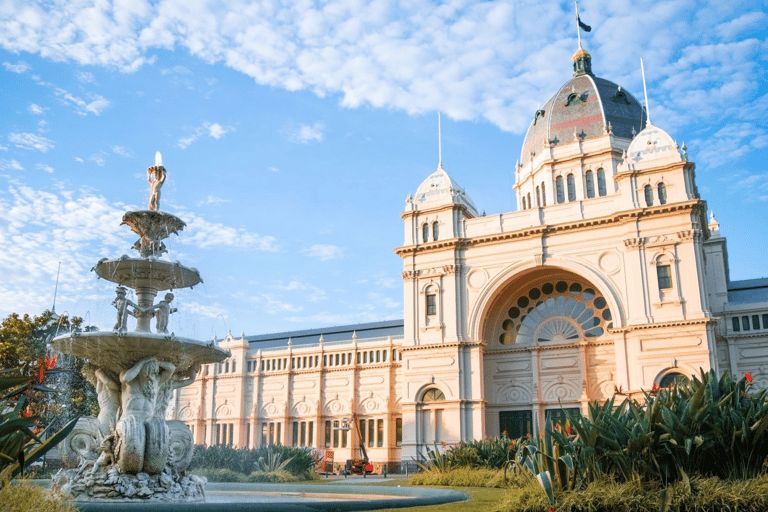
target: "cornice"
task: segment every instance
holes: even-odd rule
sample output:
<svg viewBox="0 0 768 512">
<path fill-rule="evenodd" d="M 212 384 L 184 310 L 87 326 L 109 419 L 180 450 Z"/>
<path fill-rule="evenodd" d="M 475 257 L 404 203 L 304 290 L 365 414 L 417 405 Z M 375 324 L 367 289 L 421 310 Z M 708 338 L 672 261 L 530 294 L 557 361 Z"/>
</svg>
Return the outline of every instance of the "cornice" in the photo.
<svg viewBox="0 0 768 512">
<path fill-rule="evenodd" d="M 646 324 L 637 324 L 616 328 L 609 328 L 608 333 L 615 334 L 627 333 L 640 330 L 648 330 L 682 326 L 703 325 L 714 325 L 718 322 L 717 318 L 706 318 L 702 319 L 696 319 L 654 323 Z"/>
<path fill-rule="evenodd" d="M 461 342 L 439 343 L 432 343 L 421 345 L 404 346 L 400 348 L 401 352 L 413 352 L 421 350 L 427 350 L 448 348 L 467 347 L 480 347 L 485 346 L 485 342 L 481 341 L 459 341 Z"/>
<path fill-rule="evenodd" d="M 425 209 L 420 209 L 406 210 L 400 214 L 401 219 L 405 220 L 409 218 L 423 214 L 433 214 L 456 209 L 460 210 L 469 218 L 475 218 L 475 214 L 469 211 L 466 205 L 455 203 L 449 203 Z"/>
<path fill-rule="evenodd" d="M 622 225 L 646 217 L 669 214 L 684 211 L 705 211 L 706 203 L 699 198 L 686 201 L 620 211 L 610 215 L 556 224 L 544 224 L 506 232 L 502 232 L 470 238 L 454 238 L 439 242 L 398 247 L 393 250 L 397 255 L 402 257 L 409 254 L 432 252 L 446 247 L 463 248 L 486 244 L 553 234 L 566 231 L 581 230 L 603 225 Z"/>
<path fill-rule="evenodd" d="M 585 340 L 574 343 L 544 344 L 536 343 L 505 348 L 496 348 L 484 351 L 484 355 L 494 355 L 514 353 L 536 352 L 557 350 L 561 350 L 565 348 L 582 347 L 592 347 L 614 345 L 613 339 L 607 340 Z"/>
</svg>

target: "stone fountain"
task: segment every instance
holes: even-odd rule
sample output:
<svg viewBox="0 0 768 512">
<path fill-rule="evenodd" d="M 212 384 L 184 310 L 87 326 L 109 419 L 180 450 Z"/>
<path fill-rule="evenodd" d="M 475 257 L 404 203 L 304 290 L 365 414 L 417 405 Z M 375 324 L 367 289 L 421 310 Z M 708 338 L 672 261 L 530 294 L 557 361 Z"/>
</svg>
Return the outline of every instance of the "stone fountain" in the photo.
<svg viewBox="0 0 768 512">
<path fill-rule="evenodd" d="M 203 364 L 220 362 L 231 354 L 215 345 L 176 336 L 168 331 L 169 316 L 177 310 L 171 306 L 174 295 L 168 292 L 158 303 L 153 302 L 159 292 L 193 287 L 202 281 L 198 270 L 159 258 L 167 251 L 163 240 L 184 229 L 185 223 L 174 215 L 160 211 L 160 192 L 167 175 L 159 152 L 153 166 L 147 169 L 151 189 L 148 210 L 126 212 L 121 221 L 140 237 L 133 246 L 140 256 L 100 260 L 92 270 L 101 278 L 117 284 L 116 297 L 112 303 L 117 311 L 115 327 L 110 331 L 73 333 L 55 338 L 52 342 L 53 349 L 87 360 L 83 373 L 96 389 L 100 411 L 97 417 L 81 418 L 73 431 L 58 447 L 66 468 L 53 477 L 53 486 L 78 501 L 117 500 L 204 501 L 204 478 L 184 474 L 193 454 L 193 438 L 189 427 L 181 421 L 165 421 L 166 411 L 175 390 L 192 383 Z M 135 317 L 135 331 L 127 330 L 129 317 Z M 127 288 L 135 290 L 136 304 L 128 298 Z M 155 332 L 151 331 L 152 319 L 156 319 Z"/>
</svg>

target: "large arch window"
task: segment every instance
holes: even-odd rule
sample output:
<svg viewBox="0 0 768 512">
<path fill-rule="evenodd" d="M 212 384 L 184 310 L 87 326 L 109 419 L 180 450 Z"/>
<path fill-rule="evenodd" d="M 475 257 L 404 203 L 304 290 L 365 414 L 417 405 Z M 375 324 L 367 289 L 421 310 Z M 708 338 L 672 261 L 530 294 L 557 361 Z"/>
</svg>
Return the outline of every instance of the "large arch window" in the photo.
<svg viewBox="0 0 768 512">
<path fill-rule="evenodd" d="M 568 201 L 571 202 L 576 200 L 575 179 L 573 174 L 567 174 L 567 185 L 568 197 Z"/>
<path fill-rule="evenodd" d="M 570 280 L 560 280 L 555 282 L 546 282 L 532 288 L 525 294 L 518 297 L 510 308 L 501 324 L 501 332 L 498 339 L 501 345 L 524 343 L 566 343 L 585 338 L 595 338 L 603 335 L 606 329 L 613 327 L 612 315 L 605 298 L 589 286 Z"/>
<path fill-rule="evenodd" d="M 558 176 L 555 181 L 556 191 L 556 200 L 558 204 L 565 202 L 564 189 L 563 180 L 562 176 Z"/>
<path fill-rule="evenodd" d="M 421 401 L 424 402 L 430 402 L 443 401 L 445 400 L 445 396 L 443 392 L 437 388 L 430 388 L 423 393 Z"/>
<path fill-rule="evenodd" d="M 428 449 L 436 443 L 442 442 L 446 434 L 445 421 L 444 415 L 445 411 L 445 395 L 439 388 L 431 387 L 424 391 L 417 406 L 417 417 L 419 423 L 417 433 L 418 438 L 416 442 Z"/>
<path fill-rule="evenodd" d="M 602 197 L 607 195 L 607 190 L 604 170 L 601 167 L 597 172 L 598 192 L 598 196 Z"/>
</svg>

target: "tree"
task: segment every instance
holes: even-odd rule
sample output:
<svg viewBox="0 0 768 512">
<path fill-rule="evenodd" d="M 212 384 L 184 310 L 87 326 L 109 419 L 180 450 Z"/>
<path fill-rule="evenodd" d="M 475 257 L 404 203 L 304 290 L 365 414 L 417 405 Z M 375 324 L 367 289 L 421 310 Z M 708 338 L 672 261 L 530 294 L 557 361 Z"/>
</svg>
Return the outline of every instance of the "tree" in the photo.
<svg viewBox="0 0 768 512">
<path fill-rule="evenodd" d="M 67 420 L 77 416 L 94 414 L 98 409 L 95 391 L 92 385 L 86 381 L 81 372 L 83 361 L 67 355 L 56 356 L 49 348 L 47 343 L 57 335 L 75 331 L 96 331 L 95 327 L 83 327 L 82 317 L 57 316 L 54 312 L 47 310 L 37 316 L 11 314 L 0 323 L 0 370 L 15 370 L 22 376 L 32 379 L 37 385 L 49 388 L 56 393 L 45 393 L 38 389 L 30 389 L 26 391 L 26 405 L 24 413 L 38 415 L 43 426 L 55 424 L 63 425 Z"/>
</svg>

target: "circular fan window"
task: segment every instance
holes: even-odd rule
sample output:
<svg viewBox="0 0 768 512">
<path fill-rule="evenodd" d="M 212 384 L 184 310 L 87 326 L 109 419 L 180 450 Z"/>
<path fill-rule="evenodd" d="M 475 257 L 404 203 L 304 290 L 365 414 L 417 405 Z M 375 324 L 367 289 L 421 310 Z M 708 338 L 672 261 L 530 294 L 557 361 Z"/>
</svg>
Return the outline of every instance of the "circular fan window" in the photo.
<svg viewBox="0 0 768 512">
<path fill-rule="evenodd" d="M 564 343 L 576 341 L 583 338 L 595 338 L 603 335 L 606 329 L 612 327 L 612 316 L 606 300 L 593 289 L 576 282 L 562 280 L 552 283 L 545 283 L 532 289 L 511 302 L 512 307 L 508 310 L 506 318 L 502 321 L 499 342 L 504 345 L 514 343 L 520 344 L 536 342 L 543 343 Z"/>
</svg>

